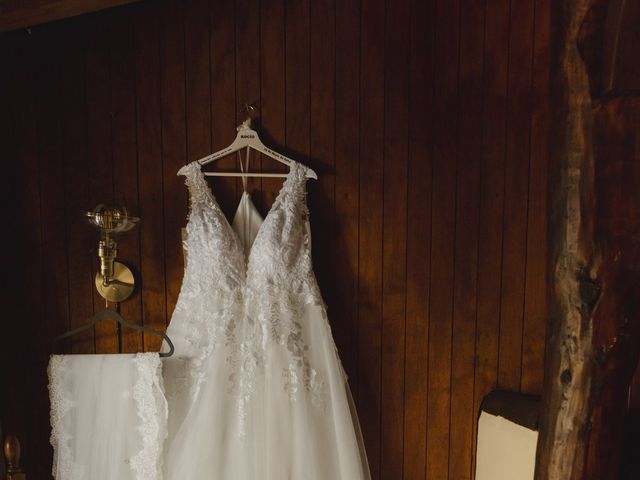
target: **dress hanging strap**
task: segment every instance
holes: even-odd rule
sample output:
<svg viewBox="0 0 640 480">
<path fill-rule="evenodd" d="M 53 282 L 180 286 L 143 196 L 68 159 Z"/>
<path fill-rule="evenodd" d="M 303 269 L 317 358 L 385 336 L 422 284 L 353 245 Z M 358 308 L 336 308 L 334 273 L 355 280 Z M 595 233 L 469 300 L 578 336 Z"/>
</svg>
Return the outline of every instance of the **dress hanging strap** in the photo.
<svg viewBox="0 0 640 480">
<path fill-rule="evenodd" d="M 250 151 L 250 147 L 246 147 L 245 162 L 243 161 L 239 150 L 237 153 L 238 159 L 240 166 L 241 173 L 248 172 L 249 166 Z M 242 178 L 243 192 L 246 193 L 247 191 L 247 177 L 243 176 Z M 245 164 L 246 161 L 246 166 Z"/>
</svg>

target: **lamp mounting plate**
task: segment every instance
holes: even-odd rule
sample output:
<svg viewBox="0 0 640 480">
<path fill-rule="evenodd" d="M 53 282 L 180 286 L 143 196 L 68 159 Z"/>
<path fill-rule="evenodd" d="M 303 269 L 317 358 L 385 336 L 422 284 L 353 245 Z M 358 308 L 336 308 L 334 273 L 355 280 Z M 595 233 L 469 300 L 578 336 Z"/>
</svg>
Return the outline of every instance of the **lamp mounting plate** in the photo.
<svg viewBox="0 0 640 480">
<path fill-rule="evenodd" d="M 95 284 L 100 295 L 108 301 L 114 303 L 118 303 L 124 301 L 132 294 L 135 287 L 135 280 L 132 271 L 126 265 L 114 260 L 113 275 L 108 285 L 103 285 L 103 276 L 99 271 L 95 277 Z"/>
</svg>

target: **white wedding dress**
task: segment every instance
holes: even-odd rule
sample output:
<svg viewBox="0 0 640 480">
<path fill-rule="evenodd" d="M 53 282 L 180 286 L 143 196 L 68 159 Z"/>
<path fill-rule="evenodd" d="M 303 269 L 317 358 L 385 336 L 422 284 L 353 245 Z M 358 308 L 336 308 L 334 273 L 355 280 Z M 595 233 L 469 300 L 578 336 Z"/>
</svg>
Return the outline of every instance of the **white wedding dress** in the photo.
<svg viewBox="0 0 640 480">
<path fill-rule="evenodd" d="M 218 205 L 196 161 L 179 169 L 189 190 L 190 204 L 185 237 L 186 263 L 183 282 L 168 331 L 177 349 L 174 356 L 163 360 L 163 372 L 169 407 L 169 436 L 165 450 L 164 480 L 358 480 L 370 478 L 358 422 L 344 372 L 335 347 L 323 303 L 312 268 L 306 199 L 305 168 L 294 163 L 279 194 L 263 222 L 246 192 L 242 196 L 232 227 Z"/>
</svg>

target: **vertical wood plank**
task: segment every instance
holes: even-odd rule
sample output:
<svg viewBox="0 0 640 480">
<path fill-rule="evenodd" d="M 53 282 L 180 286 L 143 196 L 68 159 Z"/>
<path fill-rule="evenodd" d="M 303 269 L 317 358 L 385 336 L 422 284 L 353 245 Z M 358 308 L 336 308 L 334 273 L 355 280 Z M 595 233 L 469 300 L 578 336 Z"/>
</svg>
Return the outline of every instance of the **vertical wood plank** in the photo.
<svg viewBox="0 0 640 480">
<path fill-rule="evenodd" d="M 519 27 L 510 29 L 509 49 L 508 53 L 509 63 L 506 155 L 505 166 L 503 252 L 498 382 L 501 387 L 518 391 L 520 387 L 521 371 L 524 293 L 525 289 L 527 232 L 527 207 L 529 179 L 529 159 L 530 137 L 532 41 L 533 37 L 533 2 L 524 2 L 512 1 L 510 11 L 510 25 Z"/>
<path fill-rule="evenodd" d="M 295 2 L 285 2 L 285 55 L 286 69 L 285 73 L 286 89 L 285 93 L 286 137 L 286 144 L 288 149 L 304 162 L 308 162 L 310 150 L 310 73 L 309 69 L 310 25 L 310 10 L 309 0 L 304 0 Z"/>
<path fill-rule="evenodd" d="M 506 123 L 507 58 L 505 53 L 508 47 L 509 17 L 509 1 L 503 0 L 499 2 L 486 2 L 485 18 L 483 93 L 483 134 L 481 158 L 479 214 L 480 215 L 478 244 L 477 315 L 474 394 L 474 415 L 478 414 L 482 398 L 497 385 L 498 352 L 498 340 L 500 320 L 500 304 L 502 257 L 502 242 L 504 189 L 504 166 Z"/>
<path fill-rule="evenodd" d="M 259 102 L 260 98 L 260 41 L 259 4 L 258 0 L 236 0 L 236 35 L 235 39 L 236 45 L 236 101 L 235 105 L 236 111 L 236 126 L 246 119 L 247 113 L 243 111 L 244 105 Z M 261 190 L 262 182 L 255 178 L 247 179 L 248 191 L 252 190 L 254 185 L 260 188 L 260 192 L 254 192 L 252 196 L 254 203 L 263 216 L 266 215 L 268 208 Z M 235 159 L 234 170 L 238 171 L 237 156 L 230 156 L 229 162 Z M 242 192 L 241 182 L 238 178 L 238 195 Z M 236 201 L 233 206 L 232 214 L 235 214 Z M 255 166 L 256 157 L 253 162 Z"/>
<path fill-rule="evenodd" d="M 141 219 L 139 226 L 141 257 L 140 262 L 140 270 L 142 281 L 142 321 L 144 325 L 157 330 L 165 330 L 167 322 L 167 308 L 165 290 L 166 277 L 164 241 L 163 237 L 164 213 L 164 194 L 162 143 L 160 46 L 159 9 L 157 4 L 137 4 L 134 14 L 135 49 L 136 115 L 137 150 L 139 187 L 139 212 Z M 161 345 L 161 338 L 154 335 L 143 334 L 144 351 L 158 351 Z"/>
<path fill-rule="evenodd" d="M 186 162 L 186 125 L 185 86 L 184 13 L 181 2 L 169 1 L 162 5 L 160 25 L 161 36 L 160 55 L 161 74 L 162 151 L 164 211 L 164 241 L 166 285 L 166 310 L 171 317 L 179 292 L 184 271 L 181 229 L 186 223 L 188 196 L 183 177 L 177 176 L 177 172 Z"/>
<path fill-rule="evenodd" d="M 91 318 L 93 311 L 94 279 L 92 274 L 97 257 L 95 251 L 96 235 L 92 228 L 86 224 L 82 212 L 91 210 L 94 206 L 89 202 L 89 170 L 87 150 L 87 108 L 85 65 L 85 43 L 77 40 L 83 37 L 83 22 L 76 18 L 63 32 L 62 48 L 65 53 L 59 69 L 63 72 L 63 83 L 65 87 L 61 100 L 65 106 L 60 113 L 63 126 L 64 186 L 66 201 L 66 248 L 69 290 L 69 328 L 75 328 L 86 323 Z M 72 352 L 80 354 L 93 353 L 95 349 L 93 328 L 76 335 L 72 338 Z"/>
<path fill-rule="evenodd" d="M 261 114 L 260 123 L 262 136 L 267 145 L 282 149 L 286 136 L 286 124 L 285 111 L 286 107 L 285 32 L 285 7 L 284 2 L 260 2 L 260 110 Z M 257 178 L 253 180 L 256 185 L 261 185 L 261 191 L 258 197 L 264 212 L 273 203 L 283 183 L 282 178 Z M 265 171 L 288 171 L 288 167 L 263 156 L 259 161 L 256 157 L 253 168 L 263 166 Z"/>
<path fill-rule="evenodd" d="M 385 18 L 385 84 L 383 184 L 384 193 L 383 202 L 382 348 L 381 381 L 381 478 L 403 478 L 403 426 L 405 346 L 407 209 L 408 119 L 408 77 L 410 45 L 409 41 L 410 29 L 406 28 L 410 20 L 410 5 L 408 1 L 397 1 L 388 3 Z"/>
<path fill-rule="evenodd" d="M 319 173 L 319 180 L 308 182 L 310 218 L 313 237 L 312 243 L 315 274 L 320 285 L 324 300 L 328 304 L 329 316 L 332 326 L 342 321 L 334 315 L 335 296 L 335 279 L 336 266 L 335 262 L 316 261 L 333 257 L 333 241 L 335 233 L 335 75 L 335 0 L 318 0 L 310 3 L 309 77 L 310 81 L 310 133 L 309 146 L 312 165 Z M 333 335 L 341 331 L 336 328 Z"/>
<path fill-rule="evenodd" d="M 382 222 L 383 172 L 384 94 L 384 2 L 377 0 L 361 3 L 360 104 L 360 143 L 359 228 L 358 265 L 359 269 L 358 302 L 358 393 L 360 400 L 360 416 L 372 477 L 380 479 L 381 445 L 381 377 L 382 279 Z"/>
<path fill-rule="evenodd" d="M 435 90 L 434 113 L 436 120 L 434 127 L 434 136 L 432 224 L 432 245 L 431 258 L 432 278 L 430 296 L 429 352 L 429 379 L 427 449 L 427 478 L 449 478 L 448 459 L 450 440 L 451 365 L 452 315 L 454 284 L 455 207 L 456 197 L 456 157 L 457 153 L 456 136 L 457 130 L 459 42 L 459 1 L 447 1 L 436 3 L 436 21 Z"/>
<path fill-rule="evenodd" d="M 128 9 L 115 9 L 110 31 L 111 38 L 110 61 L 112 134 L 114 190 L 115 204 L 125 206 L 131 215 L 139 216 L 139 185 L 137 156 L 135 68 L 135 51 L 133 21 Z M 118 256 L 135 271 L 140 271 L 140 231 L 138 225 L 118 239 Z M 142 308 L 139 284 L 132 296 L 120 304 L 120 313 L 127 321 L 137 325 L 142 324 Z M 142 352 L 142 333 L 132 329 L 123 328 L 120 333 L 121 348 L 123 352 Z"/>
<path fill-rule="evenodd" d="M 473 0 L 466 3 L 460 14 L 460 73 L 459 78 L 458 137 L 455 257 L 452 356 L 452 379 L 449 463 L 449 479 L 470 479 L 472 474 L 472 462 L 476 417 L 473 401 L 477 300 L 478 231 L 479 227 L 479 183 L 481 156 L 483 126 L 482 95 L 484 25 L 485 0 Z"/>
<path fill-rule="evenodd" d="M 65 206 L 64 177 L 64 169 L 59 167 L 63 164 L 63 142 L 60 95 L 63 86 L 59 64 L 61 60 L 61 45 L 59 31 L 49 26 L 44 26 L 33 30 L 33 38 L 38 54 L 35 60 L 37 66 L 36 77 L 36 122 L 38 159 L 40 174 L 40 201 L 42 246 L 50 253 L 43 256 L 42 271 L 43 284 L 42 299 L 46 315 L 42 323 L 32 332 L 31 339 L 35 352 L 39 355 L 32 360 L 45 361 L 40 355 L 45 355 L 52 337 L 68 328 L 68 277 L 66 251 Z"/>
<path fill-rule="evenodd" d="M 0 321 L 5 337 L 14 341 L 8 341 L 0 353 L 0 360 L 4 365 L 23 364 L 26 356 L 25 347 L 26 342 L 25 325 L 29 319 L 23 315 L 25 309 L 22 301 L 28 289 L 25 269 L 29 252 L 23 241 L 25 235 L 22 214 L 26 214 L 27 200 L 21 185 L 28 181 L 24 176 L 26 170 L 25 165 L 21 163 L 20 147 L 18 140 L 22 135 L 23 122 L 18 122 L 17 106 L 29 109 L 28 98 L 32 98 L 31 91 L 28 97 L 21 95 L 20 87 L 16 82 L 25 74 L 19 71 L 25 69 L 24 58 L 19 55 L 25 49 L 18 46 L 17 35 L 26 35 L 21 32 L 5 38 L 12 40 L 0 43 L 0 63 L 6 67 L 0 70 L 0 132 L 5 133 L 0 138 L 6 157 L 12 160 L 6 165 L 5 174 L 14 179 L 1 193 L 0 215 L 7 231 L 13 234 L 3 236 L 2 246 L 5 253 L 2 257 L 3 271 L 2 278 L 5 288 L 1 298 L 6 307 L 6 313 Z M 21 437 L 27 436 L 26 414 L 30 405 L 17 395 L 5 395 L 0 401 L 0 410 L 3 420 L 2 428 L 5 433 L 13 432 Z M 6 391 L 21 392 L 26 389 L 23 372 L 17 368 L 4 368 L 0 373 L 0 380 Z M 22 317 L 21 323 L 15 320 Z"/>
<path fill-rule="evenodd" d="M 60 112 L 62 108 L 60 101 L 63 85 L 59 65 L 62 53 L 59 25 L 48 25 L 31 31 L 37 54 L 34 59 L 36 65 L 35 76 L 35 110 L 39 174 L 42 254 L 38 296 L 43 305 L 43 315 L 39 322 L 32 325 L 29 342 L 32 350 L 28 360 L 31 366 L 29 381 L 32 391 L 32 420 L 36 430 L 32 438 L 31 447 L 38 458 L 44 458 L 50 450 L 47 432 L 37 427 L 48 423 L 48 403 L 46 395 L 47 377 L 46 371 L 48 352 L 52 337 L 68 328 L 68 277 L 66 252 L 65 203 L 63 168 L 63 138 Z M 47 464 L 36 467 L 37 475 L 45 475 Z"/>
<path fill-rule="evenodd" d="M 38 155 L 38 140 L 36 115 L 37 107 L 36 89 L 37 57 L 37 46 L 32 36 L 25 32 L 12 36 L 14 42 L 8 53 L 7 68 L 14 74 L 10 84 L 13 92 L 10 99 L 11 119 L 15 136 L 15 157 L 19 170 L 19 177 L 22 188 L 16 202 L 20 207 L 20 218 L 17 225 L 18 255 L 23 261 L 24 278 L 34 280 L 24 286 L 19 302 L 20 313 L 24 318 L 24 349 L 30 351 L 35 348 L 30 334 L 45 321 L 44 303 L 42 299 L 44 284 L 42 276 L 42 216 L 40 182 L 40 167 Z M 38 408 L 39 382 L 26 381 L 15 386 L 22 387 L 22 396 L 15 399 L 23 402 L 25 415 L 18 419 L 8 419 L 3 425 L 4 428 L 13 428 L 25 436 L 25 440 L 22 444 L 23 448 L 32 450 L 34 457 L 38 458 L 38 439 L 42 434 L 42 427 L 39 422 L 40 418 L 30 414 L 34 409 Z M 34 375 L 34 362 L 27 354 L 23 359 L 22 376 L 29 378 Z M 36 294 L 41 301 L 32 301 Z M 25 421 L 22 425 L 17 425 L 18 420 Z"/>
<path fill-rule="evenodd" d="M 533 66 L 533 81 L 531 99 L 533 107 L 530 126 L 531 143 L 527 225 L 527 248 L 524 311 L 521 390 L 528 393 L 538 393 L 542 391 L 544 367 L 544 354 L 545 336 L 548 306 L 547 297 L 547 201 L 548 185 L 547 174 L 549 158 L 549 143 L 548 138 L 550 119 L 549 77 L 550 59 L 550 2 L 546 0 L 535 0 L 535 18 Z"/>
<path fill-rule="evenodd" d="M 209 50 L 210 46 L 209 29 L 209 2 L 205 0 L 193 0 L 185 3 L 185 62 L 186 94 L 187 160 L 192 161 L 211 153 L 211 114 L 210 81 L 210 57 Z"/>
<path fill-rule="evenodd" d="M 110 45 L 109 24 L 112 20 L 111 14 L 107 15 L 92 15 L 85 24 L 87 113 L 87 153 L 90 160 L 89 185 L 90 199 L 90 210 L 100 203 L 114 204 L 113 188 L 114 181 L 113 174 L 112 125 L 110 98 L 110 77 L 109 73 L 110 53 Z M 114 353 L 118 351 L 118 341 L 114 322 L 102 321 L 95 325 L 95 335 L 96 353 Z M 94 310 L 99 311 L 105 308 L 104 299 L 96 292 L 94 296 Z M 94 243 L 92 247 L 94 258 L 97 258 L 97 235 L 94 231 Z M 93 276 L 98 269 L 97 259 L 93 264 Z"/>
<path fill-rule="evenodd" d="M 434 118 L 427 113 L 433 110 L 434 92 L 434 45 L 435 3 L 416 0 L 411 7 L 411 57 L 409 87 L 409 143 L 407 209 L 407 278 L 405 390 L 404 433 L 404 479 L 424 479 L 426 474 L 426 456 L 428 348 L 431 234 L 432 170 L 432 133 Z"/>
<path fill-rule="evenodd" d="M 236 121 L 235 52 L 235 13 L 233 0 L 210 2 L 210 45 L 212 133 L 212 150 L 216 151 L 230 144 L 235 136 Z M 214 177 L 213 182 L 213 188 L 221 207 L 227 216 L 231 217 L 236 206 L 237 188 L 236 178 Z M 238 165 L 234 156 L 216 161 L 217 166 L 222 169 L 232 169 Z"/>
<path fill-rule="evenodd" d="M 336 329 L 336 340 L 342 362 L 350 380 L 352 392 L 357 404 L 358 400 L 358 357 L 358 350 L 354 346 L 358 337 L 358 249 L 359 173 L 358 169 L 360 113 L 359 104 L 360 89 L 358 56 L 360 51 L 360 4 L 356 0 L 336 2 L 335 32 L 336 36 L 335 65 L 336 72 L 335 101 L 335 227 L 334 247 L 336 268 L 335 280 L 336 284 L 333 313 L 338 322 L 333 321 Z"/>
</svg>

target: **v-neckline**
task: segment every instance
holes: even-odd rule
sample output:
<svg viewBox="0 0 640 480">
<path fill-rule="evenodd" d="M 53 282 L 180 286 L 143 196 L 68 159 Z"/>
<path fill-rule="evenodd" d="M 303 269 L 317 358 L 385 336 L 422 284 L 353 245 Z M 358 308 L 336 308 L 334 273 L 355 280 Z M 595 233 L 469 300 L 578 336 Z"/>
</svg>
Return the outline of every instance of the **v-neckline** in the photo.
<svg viewBox="0 0 640 480">
<path fill-rule="evenodd" d="M 226 228 L 230 231 L 236 245 L 242 253 L 244 261 L 245 273 L 248 269 L 252 254 L 262 234 L 263 229 L 282 200 L 282 197 L 293 177 L 292 173 L 297 164 L 291 165 L 287 173 L 282 185 L 271 206 L 258 229 L 251 247 L 246 251 L 238 235 L 222 210 L 217 200 L 215 195 L 207 182 L 203 171 L 200 164 L 196 162 L 196 170 L 208 198 L 213 204 Z M 242 203 L 242 198 L 236 207 L 234 214 L 234 219 Z M 247 192 L 242 192 L 248 194 L 252 203 L 251 195 Z"/>
</svg>

